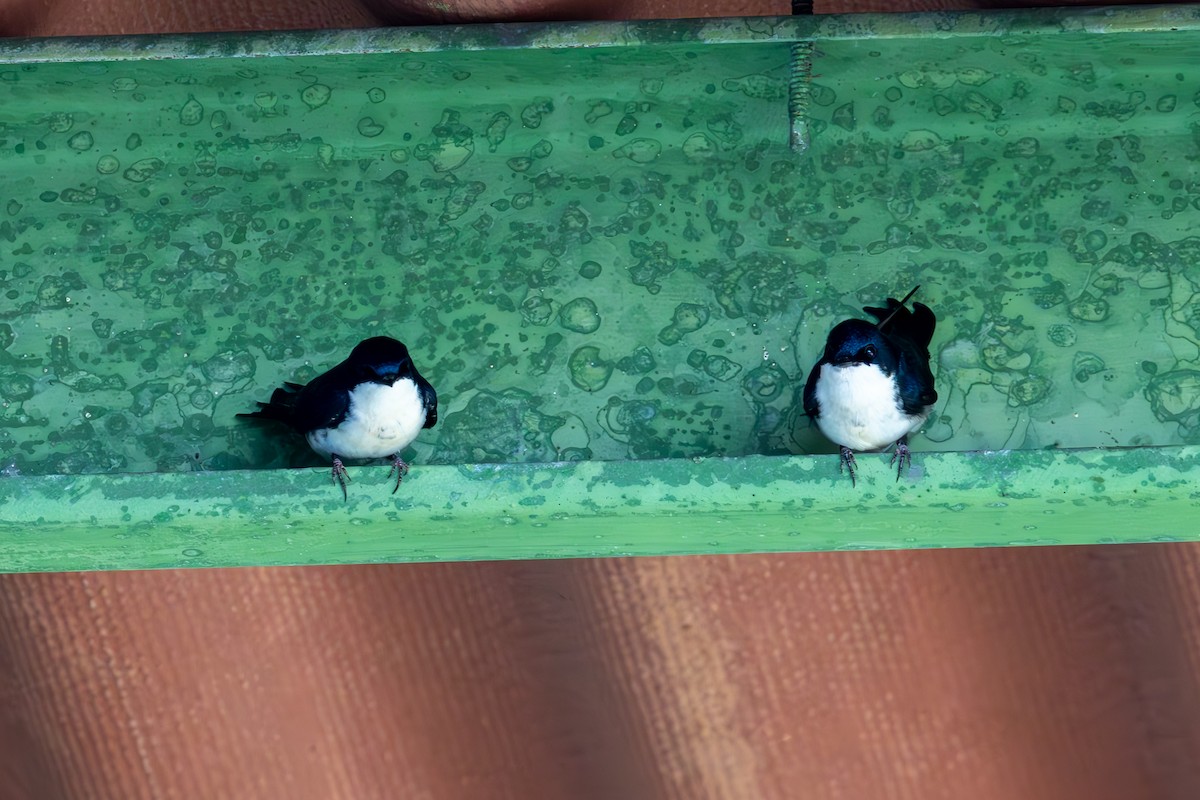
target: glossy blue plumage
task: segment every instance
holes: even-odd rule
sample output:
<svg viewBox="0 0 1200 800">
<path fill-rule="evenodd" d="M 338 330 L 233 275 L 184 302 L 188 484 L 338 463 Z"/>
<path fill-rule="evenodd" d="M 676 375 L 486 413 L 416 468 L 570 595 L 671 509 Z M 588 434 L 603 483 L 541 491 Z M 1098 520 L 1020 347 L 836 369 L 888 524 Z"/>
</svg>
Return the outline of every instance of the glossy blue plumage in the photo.
<svg viewBox="0 0 1200 800">
<path fill-rule="evenodd" d="M 419 430 L 433 427 L 437 420 L 437 397 L 434 388 L 418 372 L 405 345 L 397 340 L 382 336 L 365 339 L 353 349 L 348 358 L 304 385 L 289 383 L 274 391 L 269 402 L 261 403 L 258 411 L 240 416 L 279 421 L 304 435 L 315 451 L 333 460 L 335 479 L 345 488 L 346 473 L 341 458 L 367 459 L 393 455 L 393 466 L 398 475 L 397 486 L 407 466 L 400 458 L 400 451 L 409 445 Z"/>
<path fill-rule="evenodd" d="M 901 302 L 889 297 L 885 308 L 867 307 L 863 310 L 877 320 L 876 324 L 858 318 L 844 321 L 835 326 L 828 336 L 823 355 L 810 372 L 803 395 L 804 409 L 826 436 L 841 447 L 843 460 L 854 479 L 853 449 L 878 450 L 896 443 L 902 470 L 908 457 L 907 434 L 924 422 L 937 398 L 930 363 L 929 347 L 937 321 L 931 309 L 920 303 L 914 303 L 911 313 L 904 305 L 916 289 Z"/>
</svg>

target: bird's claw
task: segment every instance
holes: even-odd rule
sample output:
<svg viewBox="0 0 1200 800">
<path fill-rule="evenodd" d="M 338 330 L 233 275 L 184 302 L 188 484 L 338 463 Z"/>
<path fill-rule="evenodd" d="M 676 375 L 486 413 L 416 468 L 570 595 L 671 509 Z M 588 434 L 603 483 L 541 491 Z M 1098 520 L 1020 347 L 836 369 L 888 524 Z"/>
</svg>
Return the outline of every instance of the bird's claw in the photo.
<svg viewBox="0 0 1200 800">
<path fill-rule="evenodd" d="M 403 478 L 409 472 L 409 466 L 398 454 L 393 457 L 392 469 L 389 472 L 389 479 L 394 472 L 396 476 L 396 482 L 392 494 L 395 494 L 399 487 Z"/>
<path fill-rule="evenodd" d="M 334 456 L 332 462 L 332 476 L 334 481 L 339 484 L 343 492 L 344 501 L 348 501 L 348 496 L 346 484 L 351 481 L 350 477 L 347 470 L 340 457 Z"/>
<path fill-rule="evenodd" d="M 903 474 L 911 465 L 911 453 L 907 443 L 906 437 L 902 437 L 896 444 L 896 447 L 889 464 L 897 466 L 897 483 Z"/>
<path fill-rule="evenodd" d="M 853 453 L 848 447 L 842 446 L 839 464 L 839 473 L 843 472 L 843 467 L 848 471 L 852 482 L 852 486 L 856 486 L 856 461 Z"/>
</svg>

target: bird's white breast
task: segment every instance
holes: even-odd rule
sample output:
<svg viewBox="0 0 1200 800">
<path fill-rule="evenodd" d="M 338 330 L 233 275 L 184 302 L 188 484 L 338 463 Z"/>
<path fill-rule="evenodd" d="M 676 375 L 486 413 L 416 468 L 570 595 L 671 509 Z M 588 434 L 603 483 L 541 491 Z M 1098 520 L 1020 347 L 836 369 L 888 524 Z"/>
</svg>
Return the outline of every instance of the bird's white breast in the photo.
<svg viewBox="0 0 1200 800">
<path fill-rule="evenodd" d="M 427 419 L 416 384 L 410 379 L 400 379 L 390 386 L 372 383 L 359 384 L 350 394 L 350 405 L 345 418 L 337 428 L 321 429 L 306 434 L 309 444 L 317 452 L 328 457 L 333 454 L 346 458 L 365 459 L 396 455 L 414 441 Z"/>
<path fill-rule="evenodd" d="M 824 435 L 834 443 L 856 450 L 876 450 L 889 446 L 922 424 L 928 414 L 914 416 L 906 414 L 901 407 L 896 384 L 875 365 L 853 364 L 838 366 L 823 364 L 815 389 L 815 394 L 819 407 L 818 426 Z"/>
</svg>

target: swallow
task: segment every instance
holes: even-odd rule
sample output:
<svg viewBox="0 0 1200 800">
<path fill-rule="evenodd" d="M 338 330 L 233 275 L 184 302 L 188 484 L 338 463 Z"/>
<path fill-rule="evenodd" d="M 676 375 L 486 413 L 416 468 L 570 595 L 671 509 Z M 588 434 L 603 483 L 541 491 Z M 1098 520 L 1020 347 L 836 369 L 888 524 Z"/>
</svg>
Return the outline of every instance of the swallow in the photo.
<svg viewBox="0 0 1200 800">
<path fill-rule="evenodd" d="M 286 383 L 274 391 L 268 403 L 258 402 L 259 410 L 237 416 L 281 422 L 303 435 L 312 449 L 321 456 L 332 460 L 332 476 L 347 500 L 346 484 L 350 479 L 342 459 L 372 459 L 390 457 L 396 481 L 392 494 L 396 492 L 410 466 L 401 458 L 401 452 L 413 442 L 421 430 L 434 427 L 437 420 L 437 397 L 434 388 L 417 370 L 405 345 L 396 339 L 380 336 L 364 340 L 354 347 L 348 358 L 306 384 Z"/>
<path fill-rule="evenodd" d="M 897 464 L 897 481 L 911 462 L 907 436 L 925 422 L 937 398 L 928 350 L 937 320 L 930 308 L 916 301 L 911 312 L 904 306 L 918 290 L 918 285 L 899 302 L 889 296 L 886 308 L 863 307 L 877 322 L 851 318 L 836 325 L 828 336 L 823 355 L 810 372 L 803 394 L 804 409 L 826 438 L 840 446 L 841 461 L 855 485 L 856 467 L 853 451 L 879 451 L 896 444 L 890 464 Z"/>
</svg>

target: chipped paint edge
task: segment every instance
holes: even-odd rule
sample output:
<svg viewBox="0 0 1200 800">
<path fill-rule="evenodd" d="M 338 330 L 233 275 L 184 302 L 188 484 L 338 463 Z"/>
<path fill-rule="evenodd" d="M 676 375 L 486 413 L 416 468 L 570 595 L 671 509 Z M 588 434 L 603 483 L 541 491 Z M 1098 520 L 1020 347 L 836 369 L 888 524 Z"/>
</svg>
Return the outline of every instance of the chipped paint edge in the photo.
<svg viewBox="0 0 1200 800">
<path fill-rule="evenodd" d="M 884 457 L 861 456 L 858 487 L 839 474 L 835 456 L 444 466 L 415 466 L 396 495 L 389 494 L 385 468 L 359 467 L 347 503 L 329 482 L 327 469 L 162 474 L 13 477 L 0 479 L 0 572 L 17 572 L 526 559 L 1187 541 L 1200 539 L 1200 447 L 1185 447 L 919 454 L 913 474 L 897 482 Z"/>
</svg>

